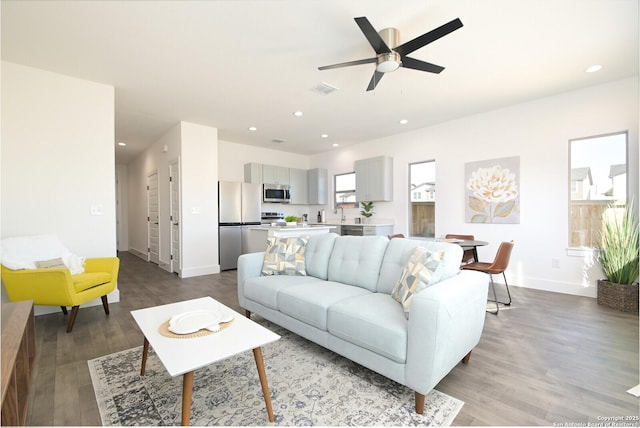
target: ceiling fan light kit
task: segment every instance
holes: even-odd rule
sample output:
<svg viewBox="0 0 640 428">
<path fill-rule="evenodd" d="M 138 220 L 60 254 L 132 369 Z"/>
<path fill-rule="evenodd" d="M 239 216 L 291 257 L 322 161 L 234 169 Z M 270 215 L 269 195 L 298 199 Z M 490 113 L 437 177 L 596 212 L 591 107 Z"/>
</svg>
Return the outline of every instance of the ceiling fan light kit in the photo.
<svg viewBox="0 0 640 428">
<path fill-rule="evenodd" d="M 437 74 L 444 70 L 444 67 L 409 57 L 407 55 L 444 36 L 462 27 L 461 19 L 457 18 L 441 26 L 403 44 L 399 45 L 399 31 L 394 28 L 386 28 L 377 33 L 366 17 L 358 17 L 354 19 L 376 53 L 376 57 L 319 67 L 319 70 L 324 70 L 376 62 L 376 68 L 367 88 L 367 92 L 373 90 L 385 73 L 394 71 L 401 67 Z"/>
</svg>

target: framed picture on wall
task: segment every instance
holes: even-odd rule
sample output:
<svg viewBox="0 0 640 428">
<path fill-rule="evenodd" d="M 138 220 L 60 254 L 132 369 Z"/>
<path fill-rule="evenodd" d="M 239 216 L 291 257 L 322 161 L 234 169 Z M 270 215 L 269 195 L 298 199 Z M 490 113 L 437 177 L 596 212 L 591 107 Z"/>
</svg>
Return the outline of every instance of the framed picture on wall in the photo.
<svg viewBox="0 0 640 428">
<path fill-rule="evenodd" d="M 497 159 L 465 163 L 465 219 L 466 223 L 509 224 L 519 224 L 520 204 L 520 164 L 519 157 L 508 157 Z"/>
</svg>

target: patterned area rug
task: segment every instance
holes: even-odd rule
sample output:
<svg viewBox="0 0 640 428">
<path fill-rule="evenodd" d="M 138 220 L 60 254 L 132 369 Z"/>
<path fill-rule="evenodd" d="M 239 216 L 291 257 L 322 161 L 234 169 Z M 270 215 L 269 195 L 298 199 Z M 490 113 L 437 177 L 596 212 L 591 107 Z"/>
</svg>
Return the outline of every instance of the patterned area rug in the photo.
<svg viewBox="0 0 640 428">
<path fill-rule="evenodd" d="M 262 348 L 275 417 L 275 425 L 294 426 L 449 426 L 465 403 L 435 390 L 426 396 L 424 415 L 415 414 L 413 391 L 267 321 L 260 319 L 260 323 L 281 335 L 281 339 Z M 144 377 L 139 376 L 142 346 L 88 361 L 91 376 L 103 425 L 141 426 L 180 425 L 182 386 L 182 376 L 170 377 L 151 348 Z M 252 352 L 246 352 L 195 372 L 191 420 L 191 425 L 254 426 L 270 425 Z"/>
</svg>

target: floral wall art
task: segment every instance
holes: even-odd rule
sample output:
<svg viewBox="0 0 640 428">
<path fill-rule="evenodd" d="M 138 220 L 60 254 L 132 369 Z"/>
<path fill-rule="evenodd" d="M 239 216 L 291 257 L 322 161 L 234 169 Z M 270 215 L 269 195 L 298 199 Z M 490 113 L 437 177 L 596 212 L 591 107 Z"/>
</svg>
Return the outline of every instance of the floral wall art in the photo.
<svg viewBox="0 0 640 428">
<path fill-rule="evenodd" d="M 470 223 L 492 223 L 510 224 L 519 223 L 520 209 L 520 191 L 519 187 L 520 177 L 520 161 L 519 156 L 465 163 L 465 222 Z"/>
</svg>

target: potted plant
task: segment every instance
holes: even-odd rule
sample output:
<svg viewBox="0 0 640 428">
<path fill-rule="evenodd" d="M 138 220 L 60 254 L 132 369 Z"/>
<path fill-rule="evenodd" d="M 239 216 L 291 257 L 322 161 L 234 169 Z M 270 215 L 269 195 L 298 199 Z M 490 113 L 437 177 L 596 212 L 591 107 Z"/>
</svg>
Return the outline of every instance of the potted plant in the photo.
<svg viewBox="0 0 640 428">
<path fill-rule="evenodd" d="M 293 226 L 297 225 L 298 221 L 298 217 L 294 215 L 289 215 L 285 217 L 285 221 L 287 226 Z"/>
<path fill-rule="evenodd" d="M 607 280 L 597 280 L 597 302 L 602 305 L 626 312 L 638 312 L 639 286 L 637 281 L 639 273 L 639 232 L 637 219 L 633 216 L 632 204 L 628 203 L 624 208 L 611 206 L 603 214 L 603 223 L 601 235 L 601 245 L 599 249 L 599 260 Z"/>
<path fill-rule="evenodd" d="M 374 213 L 373 208 L 374 210 L 374 203 L 371 201 L 367 202 L 361 202 L 361 205 L 362 209 L 360 212 L 361 215 L 365 217 L 365 222 L 368 223 L 370 218 Z"/>
</svg>

